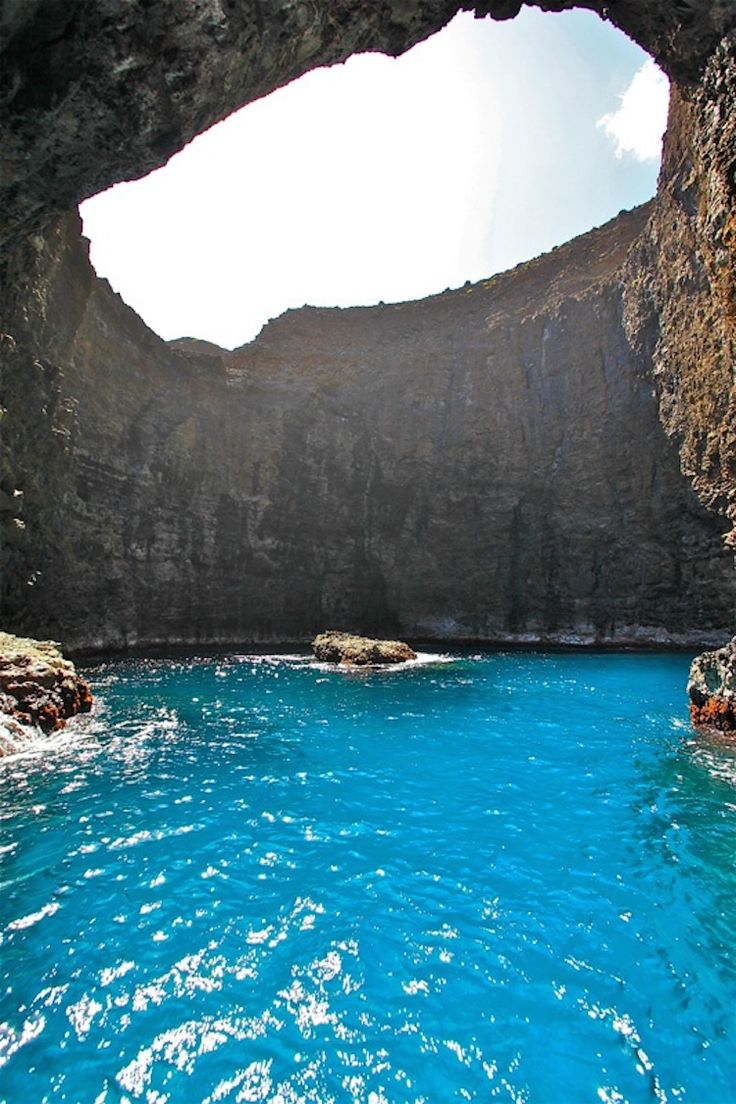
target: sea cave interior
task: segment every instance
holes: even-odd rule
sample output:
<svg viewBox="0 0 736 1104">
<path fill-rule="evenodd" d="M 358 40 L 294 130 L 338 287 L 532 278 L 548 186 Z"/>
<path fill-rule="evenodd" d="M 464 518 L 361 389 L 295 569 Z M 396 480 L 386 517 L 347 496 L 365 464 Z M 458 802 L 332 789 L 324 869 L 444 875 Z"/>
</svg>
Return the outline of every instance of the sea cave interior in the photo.
<svg viewBox="0 0 736 1104">
<path fill-rule="evenodd" d="M 736 342 L 736 12 L 719 0 L 538 0 L 335 2 L 220 0 L 5 4 L 0 16 L 2 177 L 0 370 L 0 740 L 1 882 L 0 1100 L 361 1102 L 367 1104 L 469 1100 L 727 1103 L 734 1084 L 733 994 L 736 666 Z M 637 44 L 670 80 L 669 114 L 656 190 L 608 210 L 608 185 L 573 147 L 560 180 L 533 155 L 556 152 L 572 115 L 588 110 L 600 146 L 617 104 L 592 108 L 607 79 L 586 56 L 602 21 Z M 379 140 L 394 115 L 393 168 L 377 168 L 351 132 L 347 93 L 332 85 L 283 140 L 274 135 L 267 104 L 372 51 L 376 66 L 404 53 L 429 73 L 424 112 L 377 88 L 365 114 Z M 488 130 L 469 77 L 442 84 L 436 34 L 449 25 L 465 36 L 473 15 L 479 27 L 544 25 L 519 77 L 501 65 L 488 95 L 515 105 L 506 132 Z M 214 140 L 244 104 L 253 106 L 253 153 L 199 183 L 205 219 L 197 224 L 191 198 L 145 210 L 165 163 Z M 139 290 L 163 291 L 161 313 L 105 265 L 94 222 L 111 185 L 140 179 L 141 217 L 116 229 L 138 255 Z M 524 126 L 535 56 L 563 48 L 554 23 L 585 14 L 591 25 L 557 80 L 538 88 L 543 124 L 518 145 L 509 179 L 494 157 Z M 396 666 L 308 654 L 308 641 L 331 629 L 406 648 Z M 501 221 L 486 226 L 468 178 L 487 169 Z M 205 330 L 199 307 L 222 300 L 226 328 Z M 624 156 L 610 169 L 634 191 L 643 179 Z M 314 147 L 335 158 L 323 183 L 311 169 Z M 352 250 L 366 261 L 353 292 L 345 258 Z M 251 220 L 240 239 L 224 194 Z M 308 113 L 336 110 L 321 139 Z"/>
</svg>

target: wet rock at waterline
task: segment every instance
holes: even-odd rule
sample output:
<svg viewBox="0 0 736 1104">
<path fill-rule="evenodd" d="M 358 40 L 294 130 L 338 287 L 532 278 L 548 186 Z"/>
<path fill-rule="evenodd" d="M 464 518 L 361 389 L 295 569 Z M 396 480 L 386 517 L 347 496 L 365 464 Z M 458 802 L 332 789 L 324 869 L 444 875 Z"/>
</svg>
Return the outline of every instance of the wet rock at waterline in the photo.
<svg viewBox="0 0 736 1104">
<path fill-rule="evenodd" d="M 380 640 L 342 632 L 328 631 L 317 636 L 312 643 L 312 648 L 317 659 L 324 662 L 331 662 L 359 666 L 402 663 L 416 658 L 416 654 L 410 646 L 403 642 L 395 640 Z"/>
<path fill-rule="evenodd" d="M 691 720 L 696 727 L 716 728 L 722 731 L 736 731 L 736 635 L 728 644 L 719 649 L 701 654 L 692 663 L 688 686 Z"/>
<path fill-rule="evenodd" d="M 68 719 L 79 713 L 88 712 L 93 704 L 89 686 L 77 673 L 73 663 L 64 658 L 56 643 L 23 638 L 0 632 L 0 756 L 16 749 L 35 725 L 45 734 L 62 728 Z"/>
</svg>

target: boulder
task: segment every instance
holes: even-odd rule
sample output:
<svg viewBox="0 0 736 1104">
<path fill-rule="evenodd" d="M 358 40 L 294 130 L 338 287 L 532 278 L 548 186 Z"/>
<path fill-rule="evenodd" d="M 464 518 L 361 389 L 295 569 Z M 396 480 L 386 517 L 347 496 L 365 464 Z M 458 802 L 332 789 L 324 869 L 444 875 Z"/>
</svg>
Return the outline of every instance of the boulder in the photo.
<svg viewBox="0 0 736 1104">
<path fill-rule="evenodd" d="M 695 726 L 714 728 L 724 731 L 736 731 L 736 636 L 728 644 L 717 650 L 703 653 L 695 658 L 691 666 L 688 687 L 691 720 Z"/>
<path fill-rule="evenodd" d="M 360 666 L 402 663 L 416 658 L 416 653 L 406 643 L 395 640 L 380 640 L 337 631 L 328 631 L 317 636 L 311 644 L 316 658 L 321 661 Z"/>
<path fill-rule="evenodd" d="M 93 702 L 89 685 L 78 675 L 72 662 L 64 658 L 57 644 L 49 641 L 38 641 L 0 632 L 0 716 L 6 724 L 31 726 L 37 725 L 45 734 L 62 728 L 68 719 L 76 714 L 89 711 Z M 4 752 L 0 741 L 0 755 Z"/>
</svg>

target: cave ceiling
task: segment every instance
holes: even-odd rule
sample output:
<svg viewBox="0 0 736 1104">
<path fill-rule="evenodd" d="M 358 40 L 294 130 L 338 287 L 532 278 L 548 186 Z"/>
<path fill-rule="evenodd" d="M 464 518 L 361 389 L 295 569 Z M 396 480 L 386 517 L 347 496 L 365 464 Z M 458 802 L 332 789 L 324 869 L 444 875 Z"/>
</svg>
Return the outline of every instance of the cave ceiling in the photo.
<svg viewBox="0 0 736 1104">
<path fill-rule="evenodd" d="M 7 0 L 0 11 L 0 78 L 2 166 L 0 244 L 9 245 L 89 196 L 121 180 L 139 177 L 158 167 L 196 135 L 246 103 L 263 96 L 314 67 L 336 63 L 359 51 L 379 51 L 396 56 L 444 26 L 459 11 L 473 11 L 477 17 L 511 18 L 523 7 L 519 0 L 489 0 L 472 4 L 455 0 L 386 0 L 380 3 L 345 0 L 189 0 L 65 2 L 54 0 Z M 578 6 L 610 20 L 647 50 L 682 87 L 696 81 L 708 56 L 725 33 L 736 25 L 736 10 L 731 0 L 539 0 L 531 5 L 553 13 Z"/>
</svg>

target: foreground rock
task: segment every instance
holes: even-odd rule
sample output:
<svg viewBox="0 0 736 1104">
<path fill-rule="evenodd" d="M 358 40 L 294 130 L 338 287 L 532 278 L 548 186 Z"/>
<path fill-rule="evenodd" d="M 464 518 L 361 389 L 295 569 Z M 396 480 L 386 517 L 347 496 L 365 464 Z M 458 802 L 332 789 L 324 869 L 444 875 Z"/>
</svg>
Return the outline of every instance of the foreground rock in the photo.
<svg viewBox="0 0 736 1104">
<path fill-rule="evenodd" d="M 364 637 L 341 632 L 326 632 L 317 636 L 312 643 L 314 654 L 319 661 L 361 666 L 381 664 L 395 664 L 405 662 L 416 658 L 416 653 L 404 642 L 393 640 L 382 640 Z"/>
<path fill-rule="evenodd" d="M 6 739 L 0 738 L 0 756 L 15 749 L 25 727 L 37 725 L 45 734 L 62 728 L 68 719 L 79 713 L 90 711 L 92 696 L 88 685 L 77 673 L 73 664 L 65 658 L 53 642 L 27 639 L 0 632 L 0 730 L 4 730 Z"/>
<path fill-rule="evenodd" d="M 722 731 L 736 731 L 736 636 L 728 644 L 717 650 L 701 654 L 692 662 L 688 687 L 691 719 L 695 726 L 716 728 Z"/>
</svg>

